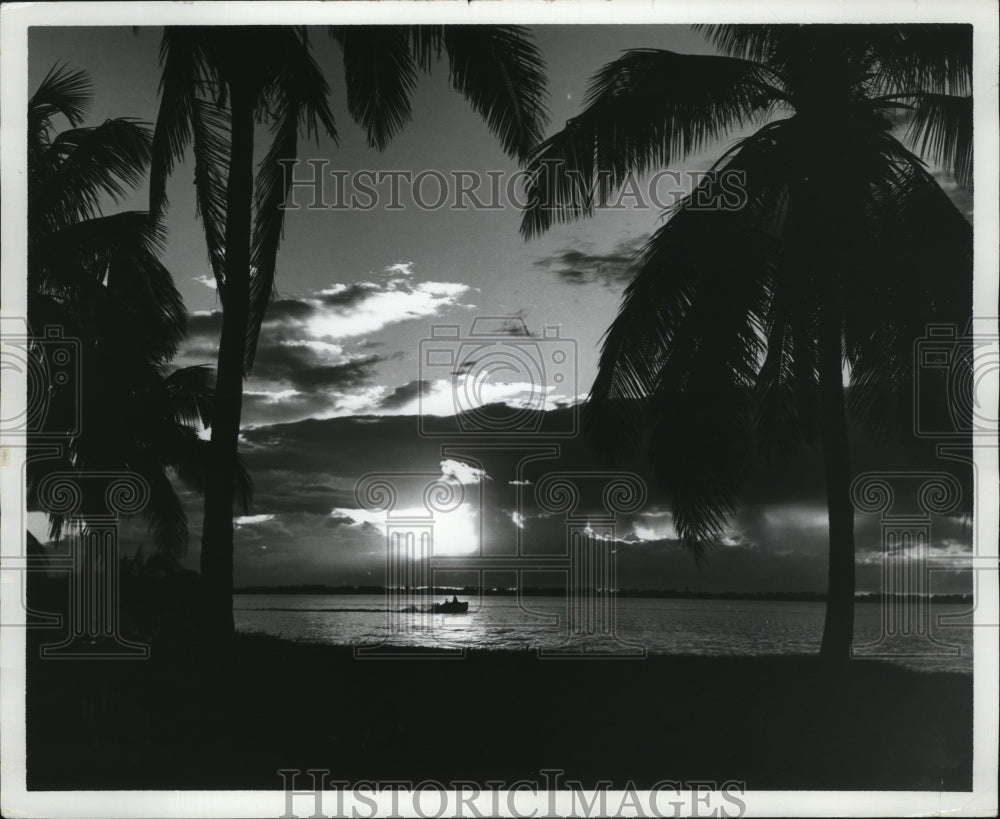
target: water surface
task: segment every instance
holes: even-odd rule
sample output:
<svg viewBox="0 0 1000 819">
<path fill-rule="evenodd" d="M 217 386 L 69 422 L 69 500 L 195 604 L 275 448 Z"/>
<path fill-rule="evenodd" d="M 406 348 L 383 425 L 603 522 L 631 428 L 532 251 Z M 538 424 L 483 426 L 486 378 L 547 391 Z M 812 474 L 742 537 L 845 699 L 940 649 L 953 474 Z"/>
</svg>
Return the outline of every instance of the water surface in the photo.
<svg viewBox="0 0 1000 819">
<path fill-rule="evenodd" d="M 815 654 L 820 648 L 825 604 L 813 602 L 632 598 L 620 598 L 616 605 L 616 637 L 603 633 L 580 640 L 569 640 L 566 600 L 558 597 L 525 597 L 521 605 L 514 596 L 464 597 L 470 601 L 469 614 L 431 614 L 390 609 L 382 595 L 266 595 L 235 595 L 234 614 L 238 630 L 335 645 L 373 645 L 383 643 L 429 647 L 515 649 L 582 645 L 585 651 L 597 648 L 623 650 L 641 646 L 651 653 L 720 656 L 750 656 Z M 888 658 L 919 670 L 972 671 L 972 617 L 962 617 L 971 607 L 961 604 L 934 604 L 930 612 L 931 640 L 897 638 L 872 649 L 882 630 L 882 606 L 867 602 L 856 606 L 855 644 L 857 652 Z"/>
</svg>

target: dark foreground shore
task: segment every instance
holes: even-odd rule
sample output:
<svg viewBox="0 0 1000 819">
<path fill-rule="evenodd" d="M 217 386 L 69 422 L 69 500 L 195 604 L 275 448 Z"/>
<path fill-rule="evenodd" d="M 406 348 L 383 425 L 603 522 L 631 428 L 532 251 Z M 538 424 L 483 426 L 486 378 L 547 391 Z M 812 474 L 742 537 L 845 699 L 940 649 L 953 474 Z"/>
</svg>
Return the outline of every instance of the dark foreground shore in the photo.
<svg viewBox="0 0 1000 819">
<path fill-rule="evenodd" d="M 644 660 L 539 660 L 533 652 L 470 652 L 464 660 L 356 660 L 350 648 L 294 643 L 269 637 L 243 635 L 228 648 L 156 645 L 148 661 L 42 660 L 29 651 L 27 712 L 28 784 L 29 789 L 281 789 L 280 768 L 327 769 L 339 780 L 541 781 L 541 769 L 556 768 L 591 788 L 601 780 L 647 788 L 660 781 L 741 780 L 751 789 L 852 789 L 965 790 L 971 787 L 972 735 L 972 678 L 957 674 L 920 674 L 881 662 L 861 661 L 834 673 L 811 657 L 763 658 L 650 657 Z"/>
</svg>

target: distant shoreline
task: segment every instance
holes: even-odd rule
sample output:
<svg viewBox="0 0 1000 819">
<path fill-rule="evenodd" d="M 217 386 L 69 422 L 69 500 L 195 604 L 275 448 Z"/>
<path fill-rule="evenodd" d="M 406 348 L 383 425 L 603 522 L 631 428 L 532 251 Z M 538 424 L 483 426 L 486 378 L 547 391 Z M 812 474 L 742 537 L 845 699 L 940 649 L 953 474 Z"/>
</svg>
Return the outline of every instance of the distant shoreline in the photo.
<svg viewBox="0 0 1000 819">
<path fill-rule="evenodd" d="M 738 592 L 732 591 L 714 592 L 679 590 L 632 589 L 620 589 L 617 593 L 618 598 L 688 599 L 808 602 L 825 602 L 827 594 L 815 592 Z M 383 595 L 387 592 L 384 586 L 368 585 L 355 586 L 349 585 L 333 586 L 308 584 L 279 586 L 275 585 L 246 586 L 235 589 L 233 594 L 341 595 Z M 496 596 L 515 596 L 519 590 L 513 589 L 441 586 L 433 588 L 432 595 L 448 594 Z M 936 603 L 973 603 L 972 594 L 931 594 L 925 598 Z M 525 596 L 565 596 L 567 589 L 559 587 L 523 588 L 520 593 Z M 878 603 L 884 597 L 877 593 L 860 593 L 855 595 L 855 601 L 861 603 Z M 893 599 L 903 599 L 902 595 L 894 595 Z M 916 594 L 908 597 L 914 599 Z"/>
</svg>

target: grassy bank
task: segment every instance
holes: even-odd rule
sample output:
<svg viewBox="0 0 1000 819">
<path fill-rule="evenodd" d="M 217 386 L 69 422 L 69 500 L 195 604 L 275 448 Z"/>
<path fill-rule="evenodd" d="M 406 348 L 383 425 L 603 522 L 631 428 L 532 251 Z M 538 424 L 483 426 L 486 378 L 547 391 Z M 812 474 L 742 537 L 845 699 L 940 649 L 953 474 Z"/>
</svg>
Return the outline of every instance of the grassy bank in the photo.
<svg viewBox="0 0 1000 819">
<path fill-rule="evenodd" d="M 349 648 L 287 642 L 273 637 L 242 635 L 228 649 L 159 645 L 147 661 L 28 660 L 28 784 L 36 789 L 279 789 L 278 768 L 328 768 L 338 779 L 538 780 L 541 768 L 558 768 L 587 785 L 602 780 L 648 786 L 659 780 L 743 780 L 753 789 L 968 789 L 971 785 L 972 731 L 972 679 L 960 674 L 920 674 L 884 663 L 865 661 L 833 674 L 811 657 L 763 658 L 651 657 L 645 660 L 539 660 L 533 652 L 473 651 L 463 660 L 422 659 L 402 661 L 355 660 Z"/>
</svg>

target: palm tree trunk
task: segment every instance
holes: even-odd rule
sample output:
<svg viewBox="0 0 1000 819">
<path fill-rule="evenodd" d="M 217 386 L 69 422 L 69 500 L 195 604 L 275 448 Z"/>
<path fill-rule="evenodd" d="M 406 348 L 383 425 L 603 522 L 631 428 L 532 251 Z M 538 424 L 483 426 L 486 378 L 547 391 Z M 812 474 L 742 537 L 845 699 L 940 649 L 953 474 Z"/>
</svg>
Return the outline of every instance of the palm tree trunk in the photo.
<svg viewBox="0 0 1000 819">
<path fill-rule="evenodd" d="M 216 389 L 211 436 L 211 466 L 206 480 L 204 519 L 200 568 L 205 597 L 204 626 L 209 637 L 224 637 L 232 635 L 234 628 L 232 612 L 233 573 L 233 518 L 235 471 L 241 417 L 245 346 L 249 309 L 250 256 L 253 177 L 253 122 L 254 108 L 252 95 L 242 83 L 235 81 L 230 86 L 231 120 L 231 153 L 228 174 L 225 243 L 225 283 L 222 293 L 223 320 L 218 358 Z"/>
<path fill-rule="evenodd" d="M 820 411 L 825 465 L 829 527 L 829 568 L 826 613 L 820 654 L 824 659 L 840 662 L 849 660 L 853 635 L 855 579 L 854 510 L 850 495 L 851 478 L 848 434 L 842 371 L 842 325 L 835 297 L 831 294 L 822 306 L 818 357 L 821 403 Z"/>
</svg>

